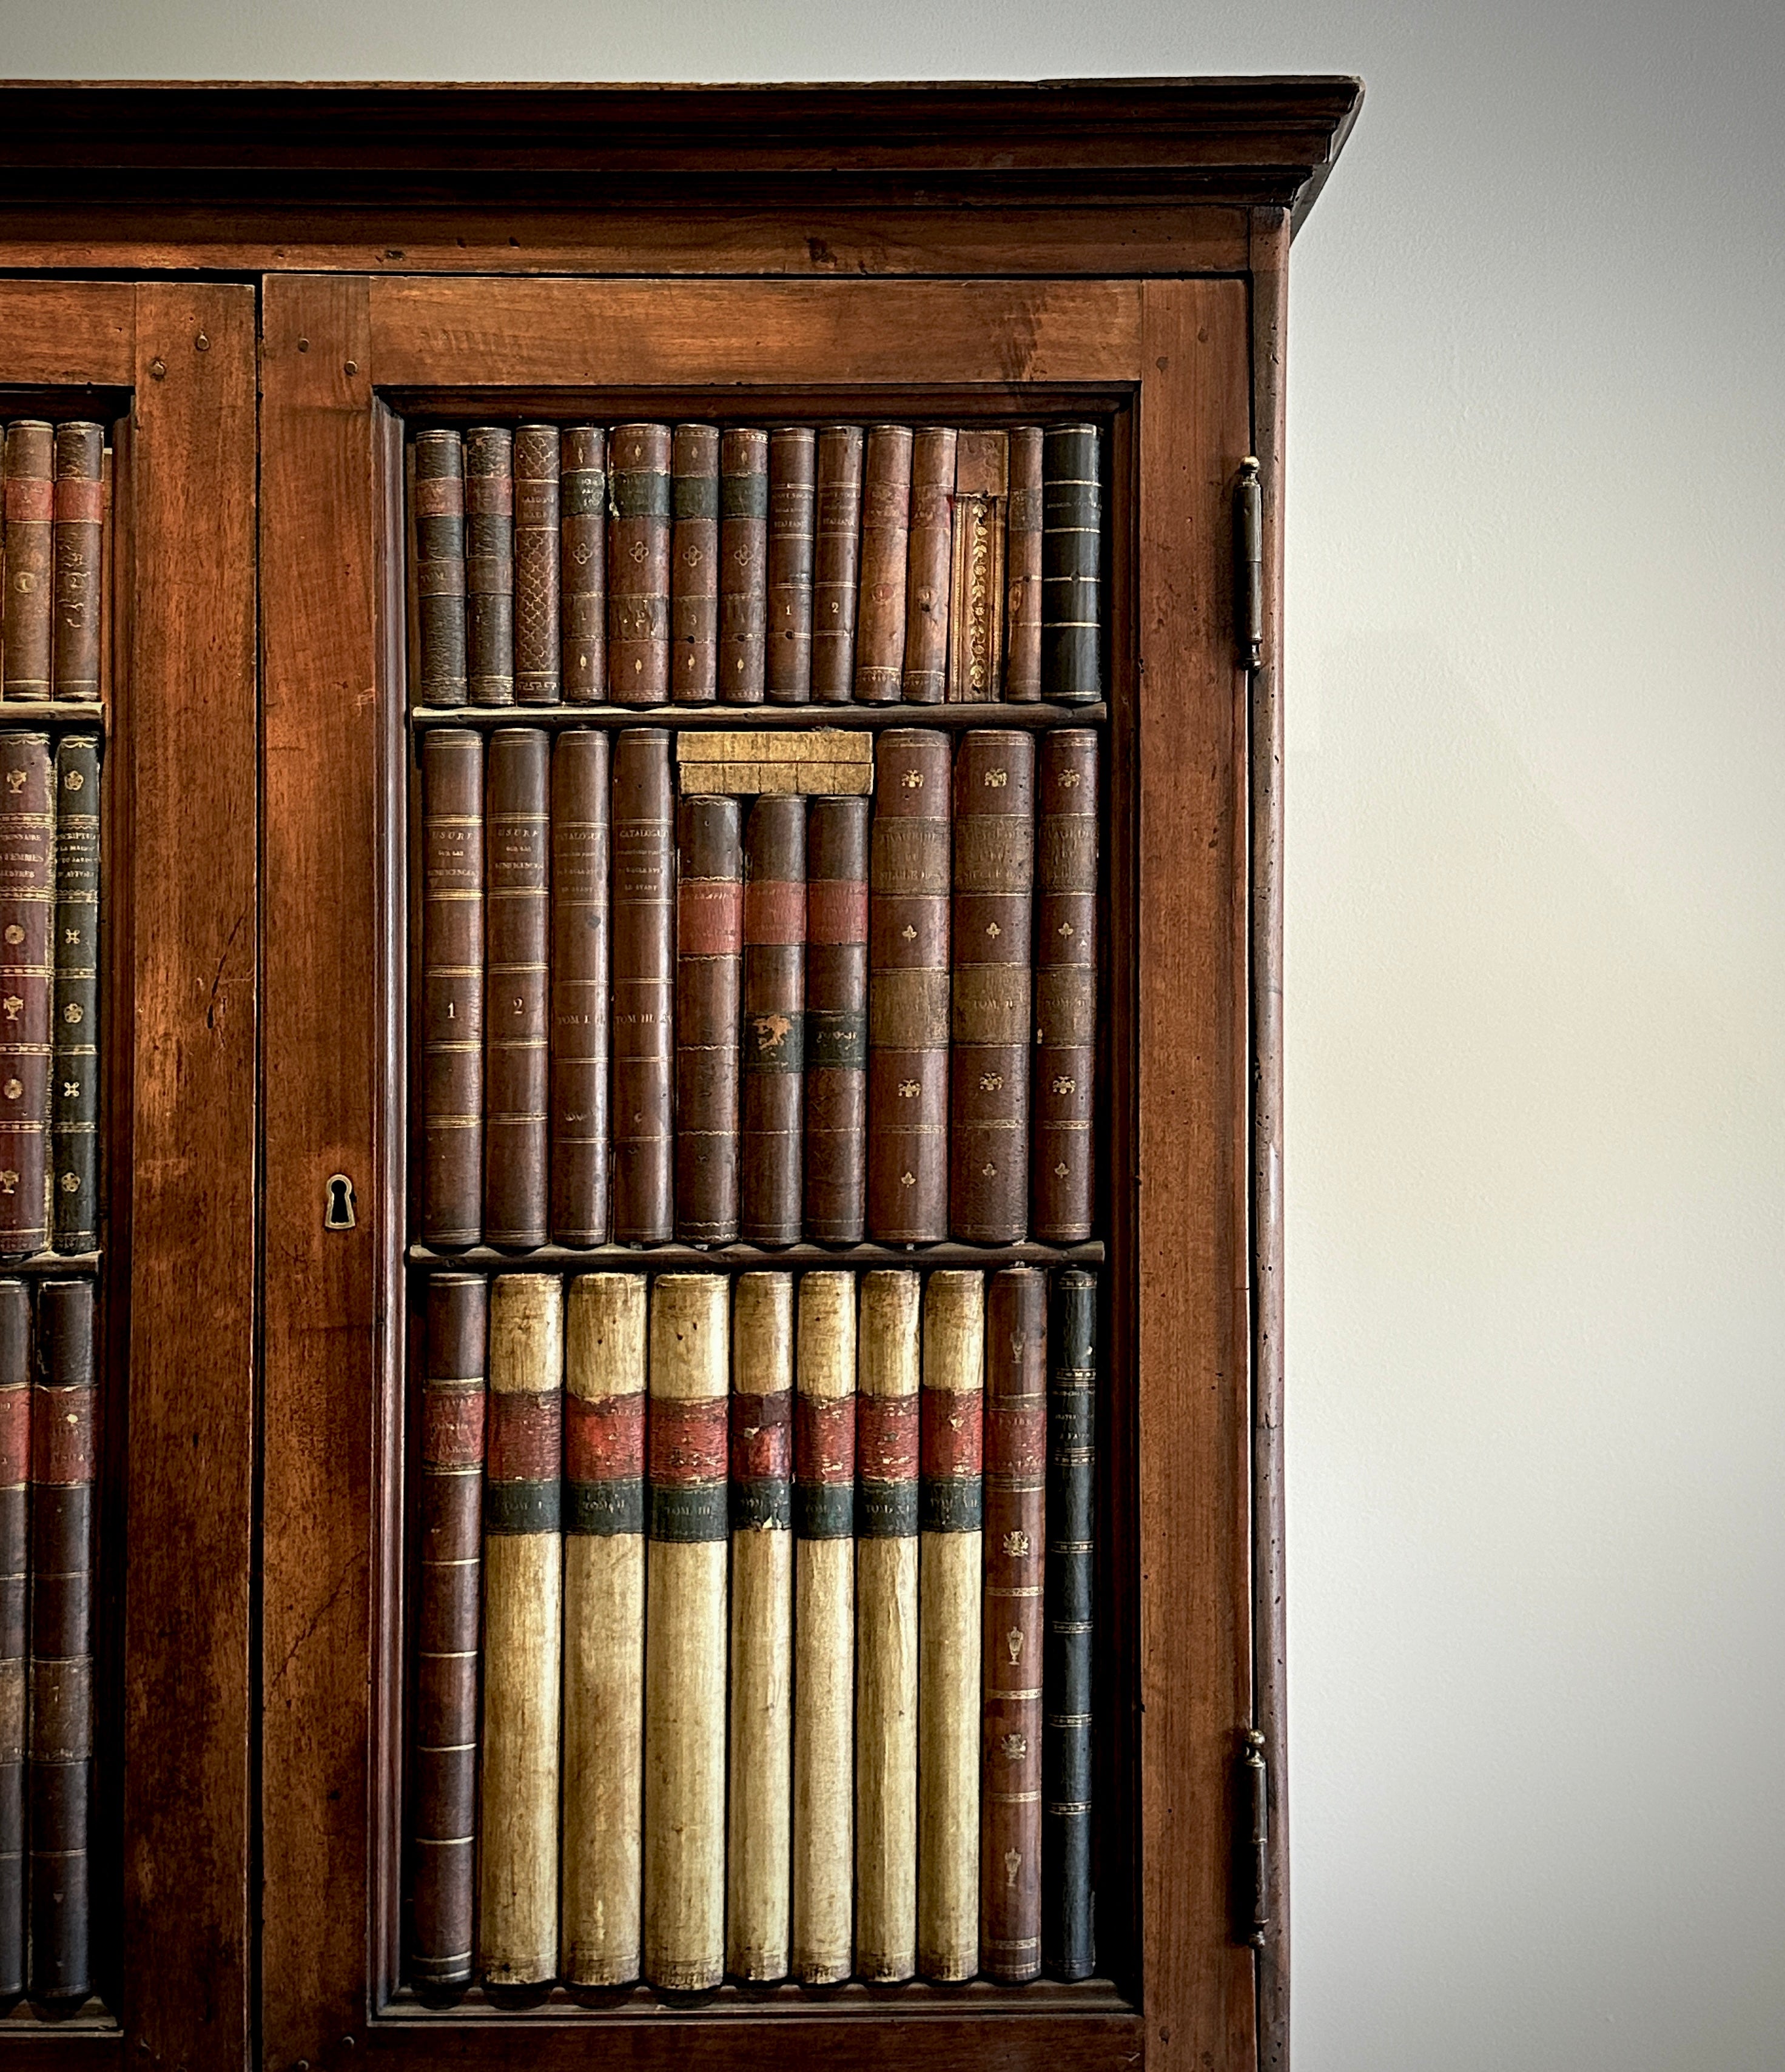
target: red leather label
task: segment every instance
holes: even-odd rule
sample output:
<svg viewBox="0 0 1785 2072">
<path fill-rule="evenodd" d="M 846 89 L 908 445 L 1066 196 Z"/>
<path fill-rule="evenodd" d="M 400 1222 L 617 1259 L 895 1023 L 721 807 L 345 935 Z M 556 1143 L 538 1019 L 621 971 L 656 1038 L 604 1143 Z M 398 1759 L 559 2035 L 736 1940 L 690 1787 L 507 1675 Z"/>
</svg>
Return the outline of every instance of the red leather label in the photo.
<svg viewBox="0 0 1785 2072">
<path fill-rule="evenodd" d="M 921 1443 L 922 1474 L 925 1479 L 978 1476 L 982 1472 L 983 1400 L 981 1391 L 947 1391 L 925 1388 L 922 1392 Z"/>
<path fill-rule="evenodd" d="M 494 1482 L 557 1481 L 561 1476 L 562 1460 L 562 1396 L 558 1390 L 537 1392 L 491 1392 L 488 1412 L 487 1474 Z"/>
<path fill-rule="evenodd" d="M 792 1470 L 792 1392 L 784 1390 L 761 1394 L 736 1392 L 730 1400 L 730 1474 L 734 1481 L 743 1482 L 766 1479 L 787 1480 Z"/>
<path fill-rule="evenodd" d="M 888 1396 L 863 1393 L 858 1397 L 858 1445 L 860 1474 L 867 1479 L 892 1481 L 914 1481 L 917 1478 L 919 1462 L 919 1400 L 916 1395 Z"/>
<path fill-rule="evenodd" d="M 426 1467 L 461 1468 L 480 1465 L 483 1460 L 485 1425 L 485 1392 L 481 1383 L 471 1385 L 456 1383 L 426 1385 L 422 1395 L 422 1462 Z"/>
<path fill-rule="evenodd" d="M 645 1396 L 642 1392 L 586 1399 L 571 1392 L 566 1396 L 565 1463 L 566 1477 L 574 1482 L 631 1480 L 644 1474 L 645 1452 Z"/>
<path fill-rule="evenodd" d="M 838 1484 L 853 1482 L 854 1478 L 858 1399 L 853 1395 L 836 1398 L 816 1398 L 802 1393 L 797 1397 L 796 1416 L 796 1475 L 799 1482 Z"/>
<path fill-rule="evenodd" d="M 92 1483 L 94 1478 L 94 1392 L 91 1388 L 40 1388 L 35 1389 L 31 1418 L 32 1480 L 36 1483 L 74 1486 Z"/>
<path fill-rule="evenodd" d="M 806 939 L 807 888 L 804 881 L 756 880 L 746 886 L 744 898 L 744 939 L 751 944 L 767 945 L 801 944 Z"/>
<path fill-rule="evenodd" d="M 677 949 L 682 956 L 714 956 L 738 953 L 741 947 L 743 908 L 742 882 L 736 880 L 684 879 L 677 889 Z"/>
<path fill-rule="evenodd" d="M 868 888 L 866 882 L 856 880 L 814 880 L 808 885 L 807 906 L 807 941 L 820 945 L 866 944 L 868 930 Z"/>
<path fill-rule="evenodd" d="M 681 1486 L 723 1481 L 726 1474 L 728 1403 L 725 1396 L 693 1399 L 654 1398 L 650 1404 L 648 1418 L 648 1474 L 653 1484 Z"/>
</svg>

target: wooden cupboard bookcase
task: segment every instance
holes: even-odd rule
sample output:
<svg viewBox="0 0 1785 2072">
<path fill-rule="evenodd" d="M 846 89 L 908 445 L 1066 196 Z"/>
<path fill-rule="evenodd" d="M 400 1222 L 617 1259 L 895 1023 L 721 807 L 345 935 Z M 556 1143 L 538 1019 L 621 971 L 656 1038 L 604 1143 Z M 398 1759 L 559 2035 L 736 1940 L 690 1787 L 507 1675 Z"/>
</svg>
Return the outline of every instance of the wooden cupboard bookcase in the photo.
<svg viewBox="0 0 1785 2072">
<path fill-rule="evenodd" d="M 353 2063 L 730 2065 L 773 2049 L 803 2065 L 1281 2066 L 1288 2035 L 1281 1477 L 1279 684 L 1284 322 L 1289 248 L 1357 112 L 1356 82 L 1324 79 L 816 88 L 0 88 L 0 387 L 26 407 L 107 417 L 120 425 L 110 890 L 114 958 L 108 1386 L 121 1601 L 110 1840 L 117 1919 L 102 2008 L 58 2025 L 20 2009 L 0 2026 L 0 2053 L 308 2072 Z M 1084 1986 L 725 1990 L 701 2005 L 420 2001 L 401 1984 L 409 842 L 402 450 L 405 423 L 546 417 L 1025 417 L 1071 412 L 1104 426 L 1109 457 L 1103 1115 L 1107 1267 L 1097 1979 Z M 1262 484 L 1260 576 L 1250 603 L 1235 503 L 1248 454 Z M 1254 1745 L 1269 1780 L 1263 1873 L 1244 1785 Z M 356 1227 L 324 1227 L 331 1175 L 353 1180 Z"/>
</svg>

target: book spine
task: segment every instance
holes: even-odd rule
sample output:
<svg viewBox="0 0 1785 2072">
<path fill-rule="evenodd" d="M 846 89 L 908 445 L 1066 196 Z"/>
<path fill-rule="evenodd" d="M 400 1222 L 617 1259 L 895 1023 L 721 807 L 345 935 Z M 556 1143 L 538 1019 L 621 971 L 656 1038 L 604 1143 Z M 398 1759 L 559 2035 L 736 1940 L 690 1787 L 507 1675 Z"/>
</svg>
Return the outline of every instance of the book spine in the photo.
<svg viewBox="0 0 1785 2072">
<path fill-rule="evenodd" d="M 419 1555 L 416 1618 L 415 1712 L 412 1744 L 412 1874 L 409 1938 L 411 1976 L 418 1985 L 444 1988 L 470 1982 L 474 1952 L 479 1646 L 488 1287 L 482 1276 L 451 1273 L 432 1276 L 426 1289 L 424 1371 L 420 1393 Z"/>
<path fill-rule="evenodd" d="M 1083 1241 L 1092 1235 L 1093 1170 L 1092 1134 L 1096 1029 L 1097 909 L 1099 761 L 1096 735 L 1091 729 L 1054 730 L 1043 735 L 1039 750 L 1032 1160 L 1032 1231 L 1038 1240 L 1057 1244 Z"/>
<path fill-rule="evenodd" d="M 890 1243 L 938 1242 L 948 1235 L 948 1106 L 949 987 L 950 750 L 946 735 L 927 730 L 896 729 L 882 732 L 876 746 L 876 804 L 870 836 L 870 907 L 868 1228 L 873 1239 Z"/>
<path fill-rule="evenodd" d="M 866 1273 L 861 1285 L 858 1368 L 856 1737 L 856 1969 L 869 1983 L 894 1984 L 912 1977 L 916 1963 L 918 1821 L 919 1445 L 922 1279 L 916 1272 L 887 1270 Z"/>
<path fill-rule="evenodd" d="M 514 492 L 515 701 L 520 705 L 557 705 L 561 701 L 560 595 L 561 459 L 559 430 L 554 424 L 527 424 L 517 428 L 513 440 Z"/>
<path fill-rule="evenodd" d="M 0 1280 L 0 1998 L 11 2000 L 23 1993 L 26 1983 L 25 1871 L 28 1524 L 31 1409 L 30 1293 L 25 1282 Z"/>
<path fill-rule="evenodd" d="M 611 1226 L 614 1241 L 630 1244 L 668 1240 L 672 1230 L 672 839 L 668 734 L 664 730 L 639 727 L 619 733 L 613 758 L 612 1198 Z"/>
<path fill-rule="evenodd" d="M 1100 431 L 1094 425 L 1048 427 L 1043 439 L 1043 580 L 1041 680 L 1043 697 L 1063 702 L 1092 702 L 1101 696 Z"/>
<path fill-rule="evenodd" d="M 805 983 L 804 1229 L 809 1241 L 855 1244 L 863 1238 L 866 1207 L 868 960 L 868 863 L 870 802 L 866 798 L 818 797 L 810 802 L 807 819 L 808 883 Z"/>
<path fill-rule="evenodd" d="M 580 1987 L 616 1987 L 638 1978 L 641 1962 L 645 1593 L 644 1490 L 648 1327 L 646 1278 L 642 1274 L 598 1273 L 574 1279 L 567 1301 L 566 1368 L 561 1976 Z"/>
<path fill-rule="evenodd" d="M 726 1733 L 728 1281 L 722 1275 L 661 1274 L 653 1285 L 650 1325 L 643 1971 L 651 1984 L 672 1991 L 705 1991 L 722 1983 L 725 1958 L 726 1737 Z"/>
<path fill-rule="evenodd" d="M 56 878 L 51 1147 L 53 1242 L 57 1251 L 72 1256 L 97 1248 L 99 1034 L 100 744 L 97 734 L 73 732 L 61 738 L 56 755 Z"/>
<path fill-rule="evenodd" d="M 421 751 L 422 812 L 422 1112 L 424 1151 L 420 1215 L 421 1236 L 430 1244 L 451 1247 L 475 1245 L 481 1233 L 483 1119 L 484 891 L 483 749 L 479 735 L 467 730 L 438 729 L 423 734 Z"/>
<path fill-rule="evenodd" d="M 796 1981 L 808 1985 L 833 1984 L 849 1977 L 852 1967 L 853 1767 L 855 1607 L 854 1542 L 857 1331 L 855 1277 L 851 1272 L 825 1270 L 803 1275 L 798 1293 L 794 1529 L 796 1575 L 791 1971 Z"/>
<path fill-rule="evenodd" d="M 1051 1976 L 1069 1982 L 1088 1978 L 1094 1968 L 1092 1868 L 1092 1697 L 1093 1666 L 1094 1507 L 1096 1285 L 1093 1274 L 1067 1268 L 1055 1276 L 1050 1317 L 1046 1511 L 1043 1770 L 1043 1966 Z"/>
<path fill-rule="evenodd" d="M 951 702 L 985 701 L 998 697 L 1002 661 L 1003 574 L 1009 453 L 1008 435 L 1001 432 L 961 431 L 957 438 L 947 650 L 947 697 Z"/>
<path fill-rule="evenodd" d="M 1041 1963 L 1041 1843 L 1043 1511 L 1047 1443 L 1047 1280 L 1037 1269 L 1018 1266 L 993 1276 L 987 1296 L 985 1445 L 985 1553 L 981 1811 L 981 1964 L 985 1974 L 1001 1984 L 1023 1984 L 1039 1975 Z"/>
<path fill-rule="evenodd" d="M 731 427 L 722 434 L 721 450 L 720 694 L 727 703 L 760 704 L 765 689 L 768 508 L 768 434 L 757 428 Z"/>
<path fill-rule="evenodd" d="M 105 512 L 104 429 L 97 423 L 70 422 L 58 426 L 55 437 L 54 561 L 52 656 L 56 697 L 72 701 L 97 701 L 100 696 L 103 525 Z"/>
<path fill-rule="evenodd" d="M 35 2000 L 78 2004 L 92 1991 L 88 1860 L 94 1735 L 93 1549 L 96 1436 L 93 1282 L 85 1279 L 45 1281 L 38 1293 L 38 1375 L 31 1412 L 30 1640 L 30 1992 Z"/>
<path fill-rule="evenodd" d="M 808 426 L 787 426 L 774 430 L 769 442 L 769 527 L 767 547 L 768 645 L 766 668 L 767 697 L 775 703 L 804 704 L 812 697 L 812 624 L 816 481 L 816 434 Z"/>
<path fill-rule="evenodd" d="M 742 1235 L 749 1242 L 776 1244 L 799 1241 L 802 1208 L 804 958 L 806 927 L 806 800 L 800 796 L 759 796 L 751 808 L 745 841 L 742 952 L 741 1168 Z"/>
<path fill-rule="evenodd" d="M 607 736 L 597 730 L 577 728 L 560 731 L 553 747 L 551 775 L 550 1166 L 553 1235 L 561 1244 L 594 1245 L 606 1241 L 608 1216 L 610 758 Z"/>
<path fill-rule="evenodd" d="M 907 703 L 933 704 L 943 701 L 947 684 L 953 505 L 958 434 L 948 427 L 923 427 L 913 434 L 902 695 Z"/>
<path fill-rule="evenodd" d="M 485 707 L 508 706 L 515 702 L 513 483 L 513 435 L 504 427 L 477 427 L 464 434 L 467 688 L 470 705 Z"/>
<path fill-rule="evenodd" d="M 1010 487 L 1006 537 L 1006 653 L 1004 696 L 1010 701 L 1034 702 L 1042 696 L 1043 455 L 1043 433 L 1039 425 L 1014 427 L 1010 434 Z"/>
<path fill-rule="evenodd" d="M 739 1008 L 743 894 L 739 804 L 730 796 L 684 797 L 678 804 L 677 951 L 675 1022 L 677 1068 L 675 1204 L 677 1234 L 687 1244 L 720 1244 L 734 1241 L 738 1235 Z"/>
<path fill-rule="evenodd" d="M 675 426 L 672 446 L 672 543 L 670 615 L 672 697 L 680 704 L 710 704 L 718 696 L 719 585 L 719 430 L 714 425 L 686 423 Z"/>
<path fill-rule="evenodd" d="M 668 623 L 672 534 L 672 434 L 668 426 L 629 423 L 615 427 L 611 436 L 608 613 L 608 672 L 611 697 L 617 703 L 639 707 L 666 701 L 670 687 Z"/>
<path fill-rule="evenodd" d="M 606 536 L 608 504 L 606 431 L 597 426 L 571 426 L 563 429 L 561 455 L 561 667 L 565 701 L 577 704 L 600 704 L 607 689 L 607 572 Z"/>
<path fill-rule="evenodd" d="M 951 1230 L 961 1240 L 993 1244 L 1019 1241 L 1026 1233 L 1028 1202 L 1028 1120 L 1034 811 L 1034 746 L 1026 731 L 984 729 L 964 734 L 955 758 L 951 1076 Z"/>
<path fill-rule="evenodd" d="M 862 428 L 850 424 L 823 426 L 817 434 L 816 460 L 816 534 L 813 586 L 812 697 L 816 702 L 851 703 L 853 694 L 864 441 Z"/>
<path fill-rule="evenodd" d="M 430 430 L 417 433 L 413 445 L 412 512 L 415 549 L 417 631 L 417 680 L 414 701 L 426 707 L 463 708 L 467 699 L 465 493 L 463 443 L 458 430 Z"/>
<path fill-rule="evenodd" d="M 869 429 L 865 445 L 854 676 L 855 701 L 874 705 L 897 702 L 900 697 L 905 648 L 908 543 L 912 493 L 913 436 L 908 426 L 882 423 Z"/>
<path fill-rule="evenodd" d="M 486 779 L 486 887 L 487 942 L 485 998 L 485 1159 L 483 1233 L 491 1245 L 518 1249 L 545 1244 L 549 1231 L 549 853 L 550 741 L 542 729 L 504 727 L 490 738 Z"/>
<path fill-rule="evenodd" d="M 487 1984 L 507 1987 L 543 1984 L 557 1975 L 558 1947 L 560 1716 L 562 1631 L 563 1295 L 555 1276 L 505 1275 L 496 1278 L 490 1302 L 487 1448 L 484 1493 L 484 1671 L 479 1939 L 481 1969 Z"/>
<path fill-rule="evenodd" d="M 983 1420 L 985 1350 L 984 1276 L 977 1272 L 939 1271 L 930 1275 L 925 1293 L 920 1419 L 919 1560 L 918 1969 L 924 1978 L 943 1983 L 970 1979 L 978 1969 Z"/>
<path fill-rule="evenodd" d="M 6 700 L 48 700 L 52 689 L 52 567 L 54 429 L 48 422 L 19 419 L 6 427 L 4 451 L 5 608 L 0 646 L 3 656 L 3 691 Z"/>
<path fill-rule="evenodd" d="M 751 1273 L 738 1276 L 734 1291 L 730 1426 L 731 1552 L 729 1834 L 727 1853 L 727 1970 L 734 1977 L 757 1984 L 781 1980 L 788 1970 L 791 1890 L 793 1631 L 792 1462 L 793 1282 L 786 1273 Z"/>
<path fill-rule="evenodd" d="M 47 1137 L 49 1122 L 55 860 L 55 805 L 52 760 L 47 734 L 12 731 L 0 737 L 0 1256 L 26 1256 L 48 1246 Z"/>
</svg>

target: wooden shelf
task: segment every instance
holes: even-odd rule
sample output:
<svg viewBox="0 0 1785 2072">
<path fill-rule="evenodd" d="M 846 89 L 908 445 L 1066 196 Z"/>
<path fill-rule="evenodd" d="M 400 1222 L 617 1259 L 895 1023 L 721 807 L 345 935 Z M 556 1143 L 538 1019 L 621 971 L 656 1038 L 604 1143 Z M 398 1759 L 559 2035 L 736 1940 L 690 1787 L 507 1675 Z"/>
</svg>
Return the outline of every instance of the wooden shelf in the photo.
<svg viewBox="0 0 1785 2072">
<path fill-rule="evenodd" d="M 853 1980 L 835 1988 L 808 1989 L 789 1982 L 758 1987 L 729 1982 L 712 1992 L 693 1996 L 660 1994 L 645 1984 L 606 1991 L 583 1991 L 560 1985 L 541 1988 L 535 1996 L 512 1992 L 494 1997 L 479 1985 L 426 2000 L 405 1985 L 380 2010 L 378 2020 L 429 2025 L 466 2021 L 590 2022 L 628 2017 L 723 2019 L 746 2016 L 753 2019 L 857 2021 L 897 2012 L 901 2018 L 1059 2015 L 1100 2016 L 1130 2014 L 1134 2011 L 1114 1984 L 1100 1978 L 1071 1985 L 1043 1980 L 1020 1986 L 1002 1986 L 982 1979 L 941 1987 L 921 1980 L 878 1987 Z"/>
<path fill-rule="evenodd" d="M 958 729 L 999 726 L 1039 731 L 1063 726 L 1096 726 L 1108 719 L 1108 706 L 1103 702 L 1075 705 L 1033 702 L 981 701 L 919 705 L 899 703 L 880 706 L 809 703 L 795 705 L 709 704 L 696 706 L 555 705 L 410 709 L 410 726 L 418 731 L 447 726 L 484 730 L 519 725 L 547 728 L 660 726 L 673 730 L 803 730 L 831 727 L 858 729 L 915 726 Z"/>
<path fill-rule="evenodd" d="M 0 1260 L 0 1278 L 74 1276 L 96 1275 L 102 1262 L 102 1253 L 94 1252 L 76 1255 L 61 1255 L 51 1252 L 42 1252 L 10 1260 Z"/>
<path fill-rule="evenodd" d="M 0 726 L 52 726 L 60 728 L 78 725 L 93 728 L 103 734 L 109 731 L 109 723 L 106 706 L 97 701 L 32 701 L 0 698 Z"/>
<path fill-rule="evenodd" d="M 452 1252 L 413 1244 L 406 1253 L 409 1266 L 424 1270 L 516 1272 L 614 1269 L 651 1271 L 681 1268 L 737 1272 L 792 1268 L 955 1267 L 993 1268 L 1018 1264 L 1056 1266 L 1102 1264 L 1106 1250 L 1101 1240 L 1061 1246 L 1026 1242 L 1002 1246 L 979 1246 L 952 1241 L 908 1247 L 872 1244 L 843 1246 L 800 1244 L 777 1248 L 738 1244 L 705 1248 L 676 1243 L 640 1246 L 612 1244 L 591 1248 L 547 1246 L 512 1253 L 483 1245 Z"/>
</svg>

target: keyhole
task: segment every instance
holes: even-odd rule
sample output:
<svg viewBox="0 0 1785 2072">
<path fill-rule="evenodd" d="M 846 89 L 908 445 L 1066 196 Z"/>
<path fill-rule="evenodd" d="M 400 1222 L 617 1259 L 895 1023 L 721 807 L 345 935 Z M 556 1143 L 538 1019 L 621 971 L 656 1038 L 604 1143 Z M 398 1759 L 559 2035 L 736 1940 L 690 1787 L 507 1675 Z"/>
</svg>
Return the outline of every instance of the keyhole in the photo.
<svg viewBox="0 0 1785 2072">
<path fill-rule="evenodd" d="M 347 1175 L 337 1174 L 331 1176 L 327 1182 L 324 1222 L 325 1230 L 347 1231 L 356 1227 L 353 1183 Z"/>
</svg>

